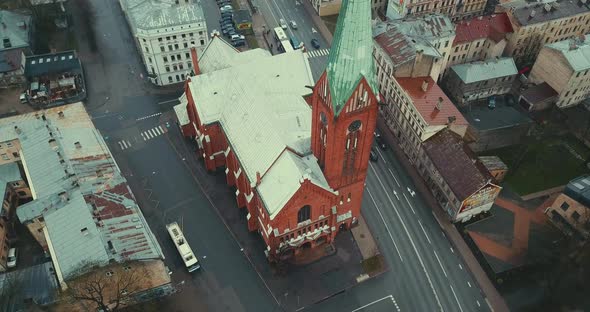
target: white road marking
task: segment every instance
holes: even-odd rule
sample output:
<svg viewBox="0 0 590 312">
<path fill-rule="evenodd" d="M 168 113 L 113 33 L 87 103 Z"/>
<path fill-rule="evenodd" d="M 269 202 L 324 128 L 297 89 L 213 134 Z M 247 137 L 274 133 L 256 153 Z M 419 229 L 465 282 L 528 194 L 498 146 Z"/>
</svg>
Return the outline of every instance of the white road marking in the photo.
<svg viewBox="0 0 590 312">
<path fill-rule="evenodd" d="M 447 277 L 448 279 L 448 276 L 445 269 L 444 268 L 436 252 L 436 251 L 433 250 L 436 258 L 446 278 Z"/>
<path fill-rule="evenodd" d="M 138 121 L 154 117 L 158 116 L 162 114 L 160 111 L 159 113 L 157 113 L 150 115 L 142 117 L 136 119 L 136 121 Z"/>
<path fill-rule="evenodd" d="M 378 153 L 381 159 L 383 159 L 383 161 L 386 165 L 387 163 L 387 162 L 380 151 L 379 148 L 376 148 L 376 150 Z"/>
<path fill-rule="evenodd" d="M 390 173 L 394 179 L 396 183 L 398 186 L 399 187 L 401 187 L 400 183 L 399 183 L 394 174 L 390 168 L 388 168 L 388 169 Z"/>
<path fill-rule="evenodd" d="M 413 207 L 409 201 L 406 195 L 405 194 L 404 192 L 403 195 L 411 209 L 414 214 L 416 214 L 416 213 L 413 208 Z"/>
<path fill-rule="evenodd" d="M 355 312 L 363 309 L 374 304 L 387 299 L 391 299 L 395 304 L 395 300 L 392 295 L 388 295 L 388 296 L 381 298 L 369 303 L 351 311 L 351 312 Z M 397 307 L 397 304 L 396 305 Z"/>
<path fill-rule="evenodd" d="M 156 127 L 155 127 L 151 130 L 155 131 L 153 132 L 157 134 L 155 135 L 160 135 L 162 134 L 158 128 Z"/>
<path fill-rule="evenodd" d="M 145 141 L 148 139 L 144 136 L 146 135 L 142 132 L 140 133 L 144 141 Z"/>
<path fill-rule="evenodd" d="M 386 222 L 385 221 L 383 216 L 376 202 L 369 189 L 367 187 L 367 191 L 369 195 L 369 196 L 377 209 L 378 212 L 386 228 L 388 235 L 389 233 L 390 238 L 392 241 L 400 259 L 403 263 L 403 258 L 395 241 L 392 235 Z"/>
<path fill-rule="evenodd" d="M 128 141 L 123 141 L 127 143 L 128 147 L 131 147 L 131 143 Z"/>
<path fill-rule="evenodd" d="M 317 32 L 312 26 L 311 31 L 313 33 L 317 33 Z"/>
<path fill-rule="evenodd" d="M 415 244 L 400 214 L 398 210 L 391 199 L 386 189 L 374 168 L 371 163 L 371 167 L 385 194 L 393 208 L 405 231 L 418 258 L 421 266 L 427 278 L 430 287 L 433 292 L 438 305 L 441 311 L 445 311 L 444 310 L 437 293 L 435 289 L 430 276 L 426 269 L 425 265 Z"/>
<path fill-rule="evenodd" d="M 472 286 L 469 281 L 467 283 L 470 288 L 472 287 Z"/>
<path fill-rule="evenodd" d="M 454 297 L 456 301 L 459 306 L 460 311 L 463 312 L 463 310 L 459 301 L 456 295 L 452 286 L 451 284 L 450 287 L 452 291 Z"/>
<path fill-rule="evenodd" d="M 479 308 L 480 306 L 481 308 L 481 305 L 479 301 L 477 299 L 476 302 Z"/>
<path fill-rule="evenodd" d="M 163 134 L 166 132 L 165 129 L 164 127 L 163 129 L 161 125 L 158 126 L 158 127 L 162 133 Z"/>
<path fill-rule="evenodd" d="M 459 264 L 460 269 L 463 270 L 463 268 L 461 264 Z"/>
<path fill-rule="evenodd" d="M 151 136 L 152 137 L 156 137 L 157 136 L 155 132 L 152 132 L 152 129 L 149 129 L 148 132 Z"/>
<path fill-rule="evenodd" d="M 432 244 L 427 233 L 426 232 L 420 220 L 418 219 L 419 224 L 423 232 L 426 237 L 428 242 L 431 244 Z"/>
<path fill-rule="evenodd" d="M 152 138 L 151 134 L 147 131 L 142 132 L 146 134 L 144 135 L 148 138 L 146 139 L 151 139 Z"/>
<path fill-rule="evenodd" d="M 158 103 L 158 105 L 162 105 L 172 102 L 178 102 L 178 99 L 170 99 L 172 100 L 163 101 Z"/>
<path fill-rule="evenodd" d="M 400 199 L 396 191 L 394 190 L 393 192 L 397 199 L 400 200 Z"/>
<path fill-rule="evenodd" d="M 451 246 L 450 249 L 453 254 L 454 252 L 454 250 Z"/>
<path fill-rule="evenodd" d="M 118 143 L 121 149 L 123 150 L 124 148 L 121 141 L 118 142 Z"/>
</svg>

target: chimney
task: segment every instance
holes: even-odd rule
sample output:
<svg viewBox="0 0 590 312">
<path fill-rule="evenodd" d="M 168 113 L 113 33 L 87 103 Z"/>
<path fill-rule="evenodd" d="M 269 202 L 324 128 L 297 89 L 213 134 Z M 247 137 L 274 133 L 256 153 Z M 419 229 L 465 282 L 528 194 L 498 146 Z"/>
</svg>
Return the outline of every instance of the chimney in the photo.
<svg viewBox="0 0 590 312">
<path fill-rule="evenodd" d="M 18 126 L 14 126 L 14 129 L 17 134 L 21 134 L 22 132 L 22 131 Z"/>
<path fill-rule="evenodd" d="M 421 86 L 422 91 L 425 92 L 427 91 L 429 84 L 428 80 L 426 79 L 424 79 Z"/>
<path fill-rule="evenodd" d="M 440 97 L 439 96 L 438 101 L 435 108 L 440 111 L 442 107 L 443 101 L 444 101 L 442 97 Z"/>
<path fill-rule="evenodd" d="M 529 20 L 533 18 L 534 18 L 534 17 L 536 13 L 536 12 L 533 8 L 533 11 L 532 9 L 529 15 Z"/>
<path fill-rule="evenodd" d="M 261 181 L 261 176 L 259 171 L 257 171 L 256 174 L 256 186 L 260 185 Z"/>
<path fill-rule="evenodd" d="M 193 66 L 193 69 L 194 75 L 199 75 L 200 73 L 200 69 L 198 63 L 198 56 L 196 48 L 194 46 L 190 48 L 191 58 Z"/>
</svg>

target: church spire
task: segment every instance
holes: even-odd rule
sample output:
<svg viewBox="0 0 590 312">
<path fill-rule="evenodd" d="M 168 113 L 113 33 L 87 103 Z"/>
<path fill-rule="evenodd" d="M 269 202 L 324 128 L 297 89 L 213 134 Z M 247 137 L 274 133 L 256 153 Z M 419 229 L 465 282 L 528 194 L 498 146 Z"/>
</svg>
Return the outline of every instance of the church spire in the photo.
<svg viewBox="0 0 590 312">
<path fill-rule="evenodd" d="M 338 115 L 352 94 L 352 93 L 363 76 L 376 94 L 374 66 L 372 55 L 373 47 L 371 23 L 371 0 L 343 0 L 340 11 L 326 71 L 335 116 Z"/>
</svg>

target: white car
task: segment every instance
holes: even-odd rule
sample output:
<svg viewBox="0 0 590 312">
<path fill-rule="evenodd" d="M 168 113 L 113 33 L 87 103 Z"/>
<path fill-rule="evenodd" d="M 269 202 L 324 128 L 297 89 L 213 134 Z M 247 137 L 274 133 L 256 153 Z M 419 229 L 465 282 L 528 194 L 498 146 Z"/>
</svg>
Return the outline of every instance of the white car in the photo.
<svg viewBox="0 0 590 312">
<path fill-rule="evenodd" d="M 8 268 L 12 268 L 16 267 L 17 263 L 17 249 L 15 248 L 10 248 L 8 252 L 7 262 L 7 266 Z"/>
<path fill-rule="evenodd" d="M 296 29 L 297 29 L 298 26 L 297 25 L 295 21 L 293 20 L 291 20 L 290 23 L 291 28 Z"/>
<path fill-rule="evenodd" d="M 245 40 L 245 37 L 243 35 L 239 35 L 235 34 L 237 35 L 232 35 L 230 39 L 233 41 L 240 40 Z"/>
<path fill-rule="evenodd" d="M 285 20 L 284 19 L 280 19 L 279 23 L 281 28 L 285 30 L 289 27 L 288 26 Z"/>
</svg>

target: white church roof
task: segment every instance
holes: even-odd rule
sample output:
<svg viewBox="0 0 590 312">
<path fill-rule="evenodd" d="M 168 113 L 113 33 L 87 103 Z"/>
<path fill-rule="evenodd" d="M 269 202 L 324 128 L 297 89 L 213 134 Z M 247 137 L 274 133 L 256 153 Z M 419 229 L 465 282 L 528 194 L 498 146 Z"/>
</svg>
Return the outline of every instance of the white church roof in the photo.
<svg viewBox="0 0 590 312">
<path fill-rule="evenodd" d="M 192 77 L 189 85 L 201 123 L 206 124 L 219 122 L 222 126 L 232 149 L 251 184 L 256 183 L 257 171 L 262 177 L 262 183 L 257 189 L 268 211 L 274 217 L 299 187 L 299 182 L 304 174 L 312 178 L 308 171 L 316 173 L 321 171 L 316 161 L 295 160 L 300 157 L 292 153 L 288 153 L 289 157 L 281 155 L 287 146 L 300 155 L 311 155 L 311 108 L 302 97 L 312 92 L 304 86 L 314 84 L 307 57 L 300 51 L 271 56 L 270 54 L 260 52 L 240 53 L 236 51 L 234 55 L 222 46 L 226 42 L 216 37 L 211 41 L 210 46 L 217 45 L 214 49 L 207 48 L 199 60 L 199 64 L 211 64 L 210 58 L 219 60 L 220 53 L 215 51 L 223 50 L 226 65 L 209 67 L 199 75 Z M 322 174 L 320 178 L 316 178 L 313 182 L 331 191 Z M 276 183 L 270 182 L 278 177 L 286 183 Z"/>
</svg>

